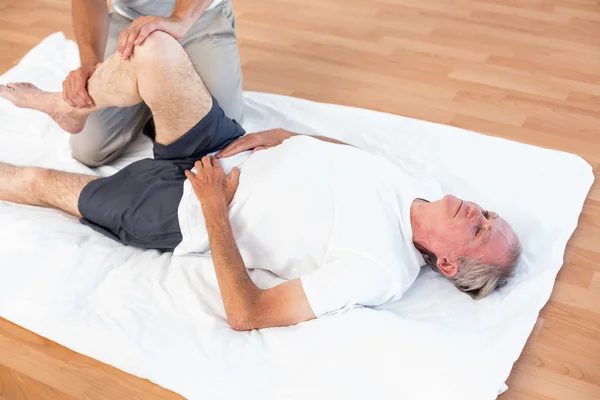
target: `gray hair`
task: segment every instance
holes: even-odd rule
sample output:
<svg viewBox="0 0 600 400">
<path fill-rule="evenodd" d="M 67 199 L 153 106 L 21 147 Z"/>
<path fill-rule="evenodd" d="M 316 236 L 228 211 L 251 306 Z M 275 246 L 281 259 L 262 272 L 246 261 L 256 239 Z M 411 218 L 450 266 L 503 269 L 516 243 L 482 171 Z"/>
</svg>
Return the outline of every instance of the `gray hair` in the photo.
<svg viewBox="0 0 600 400">
<path fill-rule="evenodd" d="M 517 238 L 509 250 L 508 262 L 504 265 L 495 265 L 486 263 L 479 260 L 462 257 L 459 258 L 459 265 L 457 273 L 453 276 L 445 276 L 439 269 L 437 265 L 437 257 L 430 253 L 424 254 L 424 258 L 427 264 L 431 266 L 433 270 L 443 275 L 453 283 L 456 288 L 472 297 L 473 299 L 478 300 L 483 298 L 496 289 L 505 286 L 510 278 L 514 276 L 515 270 L 519 262 L 522 252 L 522 247 L 520 242 Z"/>
</svg>

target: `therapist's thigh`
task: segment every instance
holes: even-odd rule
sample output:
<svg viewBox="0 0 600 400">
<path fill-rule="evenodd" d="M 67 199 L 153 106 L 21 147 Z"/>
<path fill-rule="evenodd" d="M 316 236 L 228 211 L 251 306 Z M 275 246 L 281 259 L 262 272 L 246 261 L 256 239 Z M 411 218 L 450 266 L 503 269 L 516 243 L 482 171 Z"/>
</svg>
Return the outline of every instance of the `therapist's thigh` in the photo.
<svg viewBox="0 0 600 400">
<path fill-rule="evenodd" d="M 228 117 L 235 120 L 239 123 L 243 122 L 242 76 L 235 29 L 235 22 L 230 0 L 226 0 L 214 9 L 204 13 L 180 42 L 186 51 L 198 73 L 210 92 L 216 99 Z"/>
</svg>

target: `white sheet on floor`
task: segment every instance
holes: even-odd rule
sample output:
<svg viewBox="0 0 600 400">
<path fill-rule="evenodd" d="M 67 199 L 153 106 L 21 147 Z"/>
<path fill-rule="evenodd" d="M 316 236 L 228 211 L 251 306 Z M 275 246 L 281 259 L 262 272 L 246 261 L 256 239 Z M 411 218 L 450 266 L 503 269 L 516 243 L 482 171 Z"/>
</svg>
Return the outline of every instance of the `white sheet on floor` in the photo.
<svg viewBox="0 0 600 400">
<path fill-rule="evenodd" d="M 58 211 L 0 203 L 0 316 L 84 354 L 146 379 L 193 399 L 229 398 L 304 399 L 308 398 L 381 399 L 494 399 L 519 355 L 543 305 L 548 300 L 568 240 L 573 231 L 593 178 L 591 167 L 579 157 L 436 124 L 376 112 L 259 93 L 246 93 L 246 129 L 250 131 L 281 126 L 292 130 L 335 137 L 388 158 L 399 165 L 425 169 L 438 178 L 443 190 L 479 203 L 498 212 L 514 225 L 524 244 L 524 266 L 510 286 L 477 303 L 455 289 L 445 280 L 426 268 L 401 301 L 382 310 L 358 309 L 291 327 L 241 333 L 228 329 L 210 258 L 182 257 L 125 247 L 79 224 L 77 220 Z M 107 175 L 135 160 L 151 154 L 148 141 L 140 140 L 118 163 L 93 171 L 71 159 L 67 136 L 47 117 L 34 111 L 17 109 L 0 99 L 0 161 L 57 168 L 76 172 Z M 43 89 L 60 91 L 62 78 L 78 64 L 76 45 L 55 33 L 35 48 L 0 81 L 31 81 Z M 252 271 L 252 278 L 261 286 L 273 285 L 277 279 L 262 271 Z"/>
</svg>

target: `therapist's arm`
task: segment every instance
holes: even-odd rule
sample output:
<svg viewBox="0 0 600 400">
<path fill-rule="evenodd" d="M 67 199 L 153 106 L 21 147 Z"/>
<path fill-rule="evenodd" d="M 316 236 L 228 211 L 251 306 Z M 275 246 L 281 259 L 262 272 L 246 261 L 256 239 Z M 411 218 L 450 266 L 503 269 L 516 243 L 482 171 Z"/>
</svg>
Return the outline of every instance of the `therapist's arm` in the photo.
<svg viewBox="0 0 600 400">
<path fill-rule="evenodd" d="M 76 40 L 79 50 L 81 66 L 70 72 L 63 82 L 63 100 L 72 107 L 89 107 L 95 105 L 87 90 L 87 82 L 103 59 L 109 30 L 109 14 L 106 0 L 72 0 L 72 14 Z"/>
<path fill-rule="evenodd" d="M 176 0 L 175 5 L 170 16 L 166 17 L 154 16 L 143 16 L 136 19 L 124 30 L 120 33 L 118 43 L 118 52 L 124 60 L 128 60 L 133 51 L 134 46 L 141 45 L 150 34 L 155 31 L 162 31 L 167 33 L 177 39 L 184 37 L 193 25 L 212 3 L 212 0 Z"/>
<path fill-rule="evenodd" d="M 197 175 L 187 170 L 186 175 L 190 180 L 196 194 L 200 201 L 205 218 L 211 251 L 218 283 L 229 324 L 235 330 L 248 330 L 290 325 L 316 318 L 303 289 L 300 279 L 295 279 L 269 289 L 263 290 L 257 287 L 250 278 L 234 238 L 229 218 L 228 206 L 238 185 L 239 179 L 239 169 L 234 169 L 229 177 L 226 176 L 219 163 L 214 157 L 205 157 L 196 163 Z"/>
<path fill-rule="evenodd" d="M 300 134 L 289 131 L 279 128 L 245 135 L 227 146 L 217 154 L 217 158 L 223 158 L 231 156 L 247 150 L 260 150 L 279 145 L 285 140 L 294 136 L 299 136 Z M 344 145 L 350 145 L 346 143 L 332 138 L 313 135 L 312 137 L 327 142 Z"/>
</svg>

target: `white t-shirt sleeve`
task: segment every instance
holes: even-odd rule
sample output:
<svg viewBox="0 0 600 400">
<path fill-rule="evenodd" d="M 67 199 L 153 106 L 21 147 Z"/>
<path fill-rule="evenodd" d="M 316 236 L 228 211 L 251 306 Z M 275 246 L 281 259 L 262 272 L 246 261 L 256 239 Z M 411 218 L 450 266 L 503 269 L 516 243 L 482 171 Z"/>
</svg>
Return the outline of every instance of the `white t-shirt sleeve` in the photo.
<svg viewBox="0 0 600 400">
<path fill-rule="evenodd" d="M 303 288 L 314 314 L 318 317 L 343 309 L 347 309 L 357 306 L 375 306 L 383 304 L 399 293 L 399 286 L 396 278 L 386 266 L 369 256 L 351 251 L 341 251 L 330 257 L 326 264 L 311 273 L 300 278 Z"/>
</svg>

